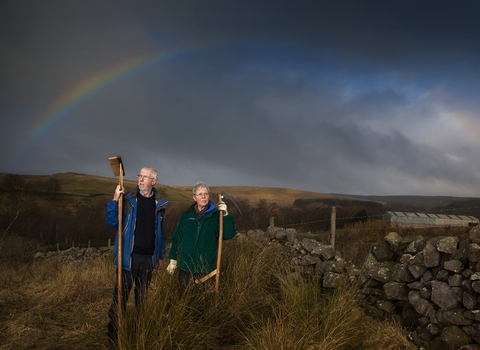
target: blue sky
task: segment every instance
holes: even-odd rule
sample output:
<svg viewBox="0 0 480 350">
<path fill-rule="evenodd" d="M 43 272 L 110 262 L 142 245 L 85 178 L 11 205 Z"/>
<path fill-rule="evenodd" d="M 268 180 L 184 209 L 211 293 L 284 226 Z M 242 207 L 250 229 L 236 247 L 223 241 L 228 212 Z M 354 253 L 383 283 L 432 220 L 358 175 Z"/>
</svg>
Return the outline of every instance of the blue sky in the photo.
<svg viewBox="0 0 480 350">
<path fill-rule="evenodd" d="M 2 1 L 0 13 L 0 173 L 47 175 L 62 172 L 74 172 L 113 177 L 106 158 L 120 154 L 124 160 L 127 178 L 133 179 L 143 165 L 158 168 L 161 183 L 168 185 L 191 185 L 200 180 L 212 185 L 234 185 L 282 187 L 320 192 L 371 195 L 442 195 L 480 197 L 480 147 L 479 134 L 480 46 L 478 42 L 480 6 L 478 1 L 264 1 L 72 1 Z"/>
</svg>

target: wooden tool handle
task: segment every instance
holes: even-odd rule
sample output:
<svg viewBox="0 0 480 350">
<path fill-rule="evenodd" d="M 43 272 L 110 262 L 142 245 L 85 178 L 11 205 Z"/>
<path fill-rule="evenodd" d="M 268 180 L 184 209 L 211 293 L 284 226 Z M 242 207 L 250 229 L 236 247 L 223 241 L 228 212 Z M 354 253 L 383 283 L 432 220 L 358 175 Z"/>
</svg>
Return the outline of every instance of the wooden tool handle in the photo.
<svg viewBox="0 0 480 350">
<path fill-rule="evenodd" d="M 220 268 L 221 262 L 222 249 L 223 237 L 223 218 L 224 212 L 220 210 L 219 215 L 219 240 L 218 245 L 217 262 L 216 285 L 215 289 L 217 293 L 219 289 Z M 223 201 L 223 193 L 219 195 L 219 201 Z"/>
</svg>

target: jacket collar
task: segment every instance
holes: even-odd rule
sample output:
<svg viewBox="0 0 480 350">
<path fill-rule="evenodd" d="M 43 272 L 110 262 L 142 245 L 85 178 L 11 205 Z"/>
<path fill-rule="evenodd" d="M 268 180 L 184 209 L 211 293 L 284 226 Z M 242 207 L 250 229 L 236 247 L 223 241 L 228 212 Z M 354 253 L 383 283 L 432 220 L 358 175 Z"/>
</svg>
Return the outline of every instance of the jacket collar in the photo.
<svg viewBox="0 0 480 350">
<path fill-rule="evenodd" d="M 212 212 L 217 209 L 216 208 L 216 207 L 210 200 L 208 206 L 208 209 L 204 211 L 204 216 L 208 213 Z M 188 209 L 190 212 L 196 215 L 196 212 L 195 207 L 196 203 L 193 203 Z"/>
<path fill-rule="evenodd" d="M 158 190 L 154 187 L 153 186 L 152 191 L 158 206 L 159 203 L 162 207 L 167 207 L 171 203 L 169 203 L 167 198 Z M 138 186 L 132 191 L 128 193 L 135 202 L 139 195 L 141 195 Z"/>
</svg>

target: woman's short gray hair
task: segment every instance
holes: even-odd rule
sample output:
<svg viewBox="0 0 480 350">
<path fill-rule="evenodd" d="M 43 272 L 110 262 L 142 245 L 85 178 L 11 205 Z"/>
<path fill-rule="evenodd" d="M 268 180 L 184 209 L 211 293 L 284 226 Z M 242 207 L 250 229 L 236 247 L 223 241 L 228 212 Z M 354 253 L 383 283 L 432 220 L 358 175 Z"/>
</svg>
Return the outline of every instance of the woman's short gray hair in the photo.
<svg viewBox="0 0 480 350">
<path fill-rule="evenodd" d="M 198 182 L 194 185 L 193 190 L 193 195 L 195 195 L 198 189 L 202 188 L 207 190 L 210 195 L 210 190 L 208 186 L 203 182 Z"/>
</svg>

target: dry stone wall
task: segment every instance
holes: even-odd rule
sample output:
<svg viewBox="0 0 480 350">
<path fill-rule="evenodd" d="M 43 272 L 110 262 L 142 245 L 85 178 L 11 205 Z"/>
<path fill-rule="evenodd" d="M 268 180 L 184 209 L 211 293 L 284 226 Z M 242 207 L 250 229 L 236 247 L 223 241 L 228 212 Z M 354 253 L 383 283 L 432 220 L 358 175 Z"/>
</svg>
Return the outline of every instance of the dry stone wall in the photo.
<svg viewBox="0 0 480 350">
<path fill-rule="evenodd" d="M 426 241 L 420 236 L 403 238 L 394 232 L 389 233 L 384 240 L 373 245 L 362 267 L 362 275 L 363 283 L 360 292 L 367 311 L 376 316 L 394 318 L 404 326 L 415 330 L 411 340 L 418 346 L 427 349 L 480 349 L 480 230 L 476 228 L 470 232 L 470 239 L 459 241 L 457 237 L 439 236 Z"/>
<path fill-rule="evenodd" d="M 113 246 L 111 247 L 89 248 L 85 248 L 73 247 L 69 249 L 65 250 L 52 251 L 46 252 L 39 252 L 35 254 L 34 259 L 39 260 L 43 259 L 46 260 L 52 260 L 57 261 L 61 263 L 81 263 L 90 262 L 93 260 L 99 260 L 113 256 Z"/>
<path fill-rule="evenodd" d="M 373 244 L 368 255 L 360 269 L 350 262 L 345 261 L 339 252 L 318 241 L 318 236 L 310 234 L 299 234 L 293 229 L 287 229 L 271 227 L 266 232 L 259 230 L 252 230 L 240 235 L 239 239 L 249 239 L 261 244 L 281 244 L 285 259 L 290 263 L 293 279 L 299 274 L 312 276 L 321 279 L 322 287 L 333 288 L 346 281 L 361 278 L 359 300 L 364 305 L 366 313 L 376 317 L 394 320 L 409 330 L 409 338 L 419 349 L 432 350 L 480 350 L 480 229 L 474 228 L 470 233 L 470 238 L 460 242 L 457 237 L 447 237 L 441 236 L 425 241 L 422 236 L 410 237 L 402 237 L 394 232 L 387 234 L 382 241 Z"/>
</svg>

